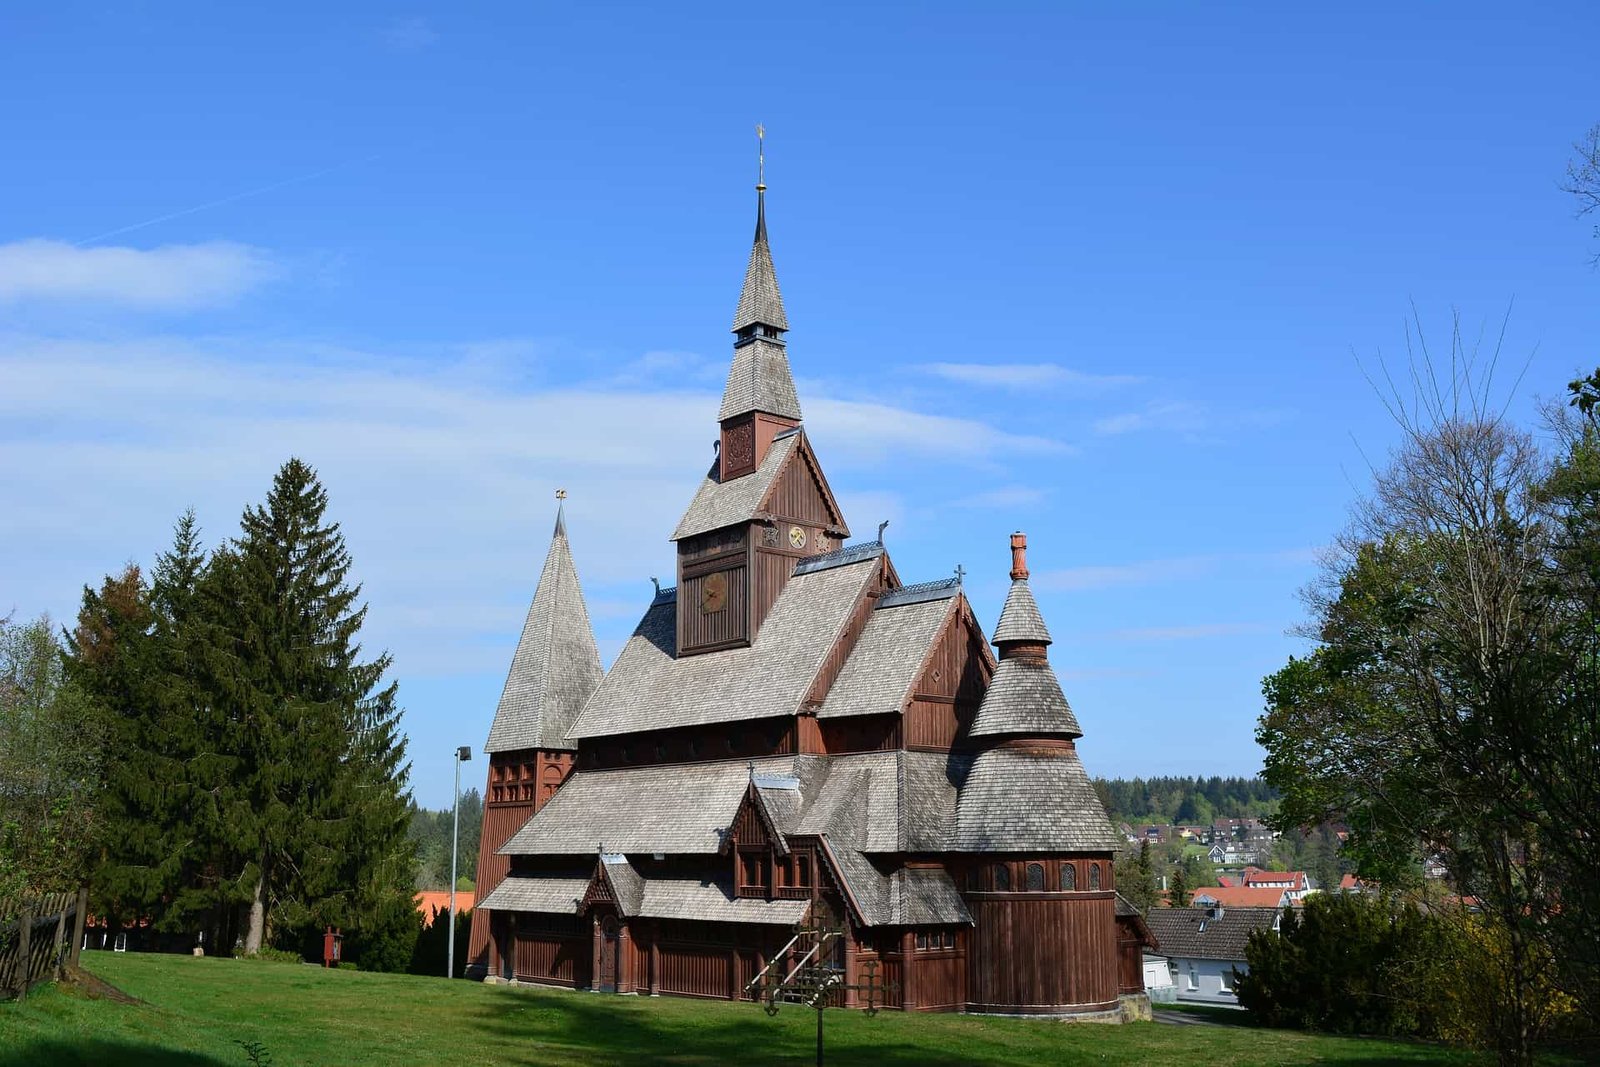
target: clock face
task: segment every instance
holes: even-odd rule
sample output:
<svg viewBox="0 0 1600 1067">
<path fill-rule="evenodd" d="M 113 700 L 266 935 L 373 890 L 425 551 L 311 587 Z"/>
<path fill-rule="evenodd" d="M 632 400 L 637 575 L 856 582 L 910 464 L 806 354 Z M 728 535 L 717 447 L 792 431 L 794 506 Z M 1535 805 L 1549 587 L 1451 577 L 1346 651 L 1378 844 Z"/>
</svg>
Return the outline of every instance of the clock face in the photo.
<svg viewBox="0 0 1600 1067">
<path fill-rule="evenodd" d="M 727 576 L 722 573 L 714 573 L 707 577 L 702 586 L 700 601 L 701 612 L 706 614 L 718 612 L 725 608 L 727 601 Z"/>
<path fill-rule="evenodd" d="M 802 527 L 796 526 L 791 526 L 788 532 L 789 542 L 793 548 L 799 550 L 805 547 L 807 540 L 807 536 L 806 532 Z"/>
</svg>

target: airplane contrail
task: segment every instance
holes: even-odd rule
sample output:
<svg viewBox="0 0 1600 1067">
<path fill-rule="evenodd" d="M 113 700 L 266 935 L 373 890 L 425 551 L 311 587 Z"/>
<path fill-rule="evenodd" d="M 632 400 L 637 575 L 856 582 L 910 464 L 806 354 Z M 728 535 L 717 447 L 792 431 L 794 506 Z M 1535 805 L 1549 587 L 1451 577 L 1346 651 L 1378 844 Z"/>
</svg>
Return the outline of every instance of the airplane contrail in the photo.
<svg viewBox="0 0 1600 1067">
<path fill-rule="evenodd" d="M 74 242 L 74 247 L 81 247 L 123 234 L 220 206 L 273 191 L 288 186 L 319 178 L 328 174 L 377 159 L 379 155 L 376 154 L 343 163 L 307 174 L 294 177 L 257 188 L 125 226 Z"/>
</svg>

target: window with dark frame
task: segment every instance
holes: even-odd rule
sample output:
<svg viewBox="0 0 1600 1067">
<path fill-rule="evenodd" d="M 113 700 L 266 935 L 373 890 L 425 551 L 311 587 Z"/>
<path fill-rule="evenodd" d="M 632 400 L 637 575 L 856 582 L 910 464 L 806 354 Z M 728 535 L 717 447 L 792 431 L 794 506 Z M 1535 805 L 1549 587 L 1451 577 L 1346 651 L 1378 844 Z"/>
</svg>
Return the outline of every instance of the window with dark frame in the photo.
<svg viewBox="0 0 1600 1067">
<path fill-rule="evenodd" d="M 1011 874 L 1009 866 L 1005 864 L 996 864 L 993 868 L 994 889 L 1001 891 L 1009 891 L 1011 887 Z"/>
<path fill-rule="evenodd" d="M 1076 870 L 1074 865 L 1070 863 L 1063 863 L 1061 866 L 1061 889 L 1067 891 L 1072 891 L 1076 890 Z"/>
<path fill-rule="evenodd" d="M 1101 877 L 1100 865 L 1098 863 L 1090 864 L 1089 875 L 1089 890 L 1096 890 L 1100 889 Z"/>
<path fill-rule="evenodd" d="M 1027 891 L 1034 892 L 1044 891 L 1045 886 L 1044 871 L 1042 865 L 1037 863 L 1028 863 L 1025 869 L 1025 887 Z"/>
</svg>

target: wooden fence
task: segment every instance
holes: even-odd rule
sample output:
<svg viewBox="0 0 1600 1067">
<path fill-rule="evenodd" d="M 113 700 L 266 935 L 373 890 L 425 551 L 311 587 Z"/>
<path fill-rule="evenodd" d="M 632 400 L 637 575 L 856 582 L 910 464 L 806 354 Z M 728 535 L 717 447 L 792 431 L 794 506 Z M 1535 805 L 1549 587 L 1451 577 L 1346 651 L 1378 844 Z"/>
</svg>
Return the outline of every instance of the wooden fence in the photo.
<svg viewBox="0 0 1600 1067">
<path fill-rule="evenodd" d="M 75 893 L 59 893 L 0 900 L 0 999 L 25 997 L 29 989 L 43 981 L 59 979 L 66 965 L 76 965 L 82 941 L 87 904 L 87 888 Z"/>
</svg>

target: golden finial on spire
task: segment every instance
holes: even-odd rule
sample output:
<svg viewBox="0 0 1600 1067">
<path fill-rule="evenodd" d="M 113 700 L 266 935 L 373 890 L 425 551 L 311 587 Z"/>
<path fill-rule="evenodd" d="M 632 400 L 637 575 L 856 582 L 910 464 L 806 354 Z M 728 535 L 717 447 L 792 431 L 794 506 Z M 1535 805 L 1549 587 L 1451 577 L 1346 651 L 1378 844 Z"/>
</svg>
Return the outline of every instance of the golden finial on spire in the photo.
<svg viewBox="0 0 1600 1067">
<path fill-rule="evenodd" d="M 567 491 L 563 488 L 559 488 L 555 491 L 555 495 L 558 501 L 565 500 L 568 495 Z"/>
<path fill-rule="evenodd" d="M 764 192 L 766 188 L 764 181 L 764 127 L 759 122 L 756 127 L 758 138 L 758 179 L 757 192 Z"/>
</svg>

